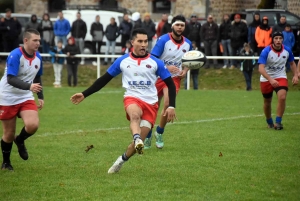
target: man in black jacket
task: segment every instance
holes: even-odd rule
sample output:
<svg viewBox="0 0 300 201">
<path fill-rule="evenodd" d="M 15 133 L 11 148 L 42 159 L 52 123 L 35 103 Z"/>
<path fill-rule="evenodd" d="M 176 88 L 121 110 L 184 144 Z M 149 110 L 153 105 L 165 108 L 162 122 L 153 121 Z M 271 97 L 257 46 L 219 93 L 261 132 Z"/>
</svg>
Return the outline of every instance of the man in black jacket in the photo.
<svg viewBox="0 0 300 201">
<path fill-rule="evenodd" d="M 195 41 L 196 43 L 197 48 L 200 49 L 200 41 L 201 43 L 200 36 L 201 25 L 198 21 L 197 23 L 197 16 L 195 15 L 191 15 L 190 23 L 188 24 L 189 28 L 189 34 L 187 38 L 191 41 Z"/>
<path fill-rule="evenodd" d="M 283 14 L 280 18 L 280 22 L 276 25 L 273 27 L 272 33 L 279 32 L 283 32 L 286 26 L 286 16 L 283 16 Z"/>
<path fill-rule="evenodd" d="M 81 18 L 81 14 L 79 11 L 77 14 L 77 19 L 73 22 L 71 30 L 71 34 L 75 39 L 75 44 L 79 47 L 81 55 L 82 53 L 83 55 L 84 45 L 84 40 L 87 32 L 87 28 L 86 24 Z M 82 58 L 80 64 L 83 65 L 84 63 L 84 58 Z"/>
<path fill-rule="evenodd" d="M 242 48 L 243 48 L 243 44 L 248 41 L 247 40 L 248 30 L 246 22 L 241 20 L 241 16 L 238 14 L 236 14 L 232 23 L 230 35 L 231 39 L 231 43 L 232 51 L 233 56 L 237 56 Z M 233 63 L 230 69 L 234 69 L 237 65 L 237 60 L 233 60 Z"/>
<path fill-rule="evenodd" d="M 124 14 L 123 19 L 123 21 L 121 23 L 119 28 L 121 36 L 121 45 L 122 49 L 125 49 L 126 45 L 126 43 L 130 38 L 133 26 L 131 22 L 129 20 L 128 14 Z"/>
<path fill-rule="evenodd" d="M 120 35 L 118 26 L 117 25 L 115 21 L 115 18 L 112 17 L 110 20 L 110 24 L 106 27 L 105 34 L 107 40 L 106 43 L 106 53 L 104 54 L 108 55 L 110 50 L 110 46 L 112 48 L 111 52 L 113 56 L 115 54 L 115 50 L 116 40 L 119 36 Z M 106 56 L 105 58 L 104 65 L 107 65 L 108 58 Z M 111 58 L 111 63 L 115 62 L 114 61 L 114 58 Z"/>
<path fill-rule="evenodd" d="M 101 47 L 103 38 L 104 30 L 102 23 L 100 23 L 100 17 L 98 14 L 96 17 L 96 21 L 91 25 L 90 34 L 92 35 L 93 39 L 92 43 L 93 49 L 93 53 L 96 54 L 100 54 L 101 52 Z M 97 45 L 97 49 L 96 47 Z"/>
<path fill-rule="evenodd" d="M 4 50 L 5 52 L 9 52 L 11 51 L 19 46 L 19 43 L 18 38 L 21 32 L 21 29 L 22 27 L 18 20 L 16 18 L 12 18 L 11 15 L 11 11 L 10 9 L 6 9 L 6 17 L 1 19 L 0 28 L 1 33 L 2 31 L 3 43 Z"/>
<path fill-rule="evenodd" d="M 227 14 L 226 13 L 223 17 L 223 21 L 219 28 L 219 42 L 221 43 L 223 50 L 223 56 L 232 56 L 231 41 L 230 37 L 231 27 L 231 22 L 229 19 L 229 15 Z M 224 63 L 223 70 L 231 65 L 233 61 L 231 60 L 230 64 L 229 61 L 228 59 L 224 59 Z"/>
<path fill-rule="evenodd" d="M 201 40 L 203 41 L 205 50 L 205 54 L 208 56 L 217 56 L 217 50 L 218 42 L 217 44 L 218 34 L 218 26 L 213 20 L 213 16 L 211 15 L 209 15 L 207 19 L 207 22 L 202 25 L 201 30 Z M 216 59 L 213 60 L 214 64 L 214 68 L 216 68 L 218 67 L 218 63 Z M 210 62 L 210 60 L 207 60 L 207 66 L 204 68 L 209 68 Z"/>
<path fill-rule="evenodd" d="M 150 52 L 152 49 L 152 40 L 156 33 L 155 25 L 152 20 L 151 21 L 150 15 L 149 13 L 145 13 L 144 16 L 144 21 L 142 23 L 142 28 L 146 30 L 147 31 L 148 39 L 148 51 Z"/>
</svg>

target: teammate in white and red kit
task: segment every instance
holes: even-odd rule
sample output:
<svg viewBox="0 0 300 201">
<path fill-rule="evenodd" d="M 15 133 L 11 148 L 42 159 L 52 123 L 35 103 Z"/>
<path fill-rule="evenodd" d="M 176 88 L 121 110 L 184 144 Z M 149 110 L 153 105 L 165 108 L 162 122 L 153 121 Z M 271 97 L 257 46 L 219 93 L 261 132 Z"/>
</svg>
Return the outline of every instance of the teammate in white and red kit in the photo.
<svg viewBox="0 0 300 201">
<path fill-rule="evenodd" d="M 184 77 L 189 69 L 186 67 L 182 67 L 181 59 L 184 54 L 192 49 L 192 43 L 186 38 L 182 35 L 185 29 L 185 19 L 182 15 L 178 15 L 173 18 L 171 23 L 172 28 L 172 32 L 161 36 L 157 41 L 154 47 L 151 52 L 152 55 L 160 59 L 164 62 L 171 74 L 173 80 L 176 87 L 176 93 L 178 93 L 180 86 L 181 79 Z M 164 144 L 163 137 L 164 129 L 167 123 L 167 119 L 164 115 L 165 110 L 169 107 L 168 89 L 164 82 L 159 78 L 157 81 L 156 86 L 158 93 L 159 103 L 164 96 L 163 109 L 160 118 L 159 126 L 158 125 L 154 134 L 156 139 L 156 148 L 163 148 Z M 145 149 L 149 148 L 151 147 L 152 129 L 145 140 Z"/>
<path fill-rule="evenodd" d="M 294 75 L 291 82 L 295 85 L 298 84 L 298 71 L 296 65 L 294 61 L 294 57 L 292 52 L 289 48 L 282 45 L 283 38 L 283 34 L 280 32 L 274 32 L 272 36 L 272 44 L 263 49 L 258 61 L 259 65 L 259 71 L 261 74 L 260 81 L 261 91 L 264 98 L 264 115 L 265 113 L 267 123 L 269 128 L 274 128 L 277 130 L 283 129 L 283 126 L 281 122 L 285 109 L 286 101 L 286 97 L 288 89 L 288 83 L 285 66 L 287 62 L 290 64 Z M 277 93 L 278 102 L 276 116 L 276 120 L 274 125 L 271 115 L 271 106 L 273 91 Z"/>
<path fill-rule="evenodd" d="M 39 53 L 37 52 L 40 44 L 40 35 L 38 31 L 34 29 L 27 29 L 23 36 L 24 47 L 20 47 L 13 50 L 7 58 L 5 71 L 0 83 L 0 120 L 2 121 L 3 133 L 1 141 L 1 146 L 3 158 L 2 169 L 13 170 L 10 160 L 10 155 L 12 147 L 14 141 L 18 148 L 19 155 L 22 159 L 27 160 L 28 156 L 24 141 L 31 136 L 37 131 L 39 124 L 39 119 L 37 109 L 40 108 L 41 110 L 44 104 L 41 82 L 41 77 L 43 68 L 42 65 L 42 59 Z M 19 135 L 15 137 L 16 127 L 16 121 L 17 117 L 23 118 L 24 126 Z M 38 99 L 39 105 L 37 106 L 34 100 L 33 92 L 38 94 Z"/>
<path fill-rule="evenodd" d="M 121 73 L 122 73 L 122 85 L 126 90 L 124 96 L 124 107 L 126 112 L 127 118 L 130 122 L 130 127 L 133 138 L 133 142 L 128 147 L 126 152 L 116 160 L 112 167 L 108 171 L 108 173 L 114 173 L 118 172 L 126 161 L 137 152 L 142 155 L 144 146 L 143 141 L 152 127 L 154 125 L 158 110 L 158 102 L 157 91 L 155 85 L 158 75 L 167 86 L 169 90 L 169 104 L 170 106 L 165 112 L 168 122 L 173 122 L 175 115 L 175 107 L 176 89 L 170 74 L 162 61 L 146 52 L 148 45 L 147 32 L 143 29 L 135 29 L 132 34 L 133 53 L 126 54 L 116 60 L 103 76 L 96 80 L 94 84 L 86 90 L 84 92 L 75 94 L 71 97 L 71 101 L 75 104 L 78 104 L 90 95 L 98 91 L 103 87 L 114 77 Z"/>
</svg>

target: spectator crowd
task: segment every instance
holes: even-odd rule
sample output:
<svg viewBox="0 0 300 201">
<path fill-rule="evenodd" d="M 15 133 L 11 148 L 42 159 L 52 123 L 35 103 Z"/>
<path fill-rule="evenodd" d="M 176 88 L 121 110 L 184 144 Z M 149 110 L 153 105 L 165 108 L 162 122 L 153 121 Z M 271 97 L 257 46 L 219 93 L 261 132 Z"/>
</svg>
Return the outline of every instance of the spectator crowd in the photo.
<svg viewBox="0 0 300 201">
<path fill-rule="evenodd" d="M 85 38 L 89 33 L 92 37 L 93 54 L 102 54 L 100 53 L 104 35 L 106 38 L 106 55 L 111 54 L 115 55 L 116 39 L 121 36 L 121 45 L 123 54 L 131 50 L 130 38 L 132 31 L 136 28 L 143 28 L 147 31 L 149 44 L 148 51 L 151 51 L 153 45 L 153 38 L 171 32 L 171 24 L 172 16 L 164 13 L 157 27 L 152 19 L 150 13 L 141 14 L 137 12 L 133 13 L 131 19 L 125 13 L 120 24 L 118 25 L 115 18 L 111 17 L 109 24 L 104 28 L 101 22 L 101 16 L 97 15 L 89 30 L 87 27 L 86 22 L 82 20 L 80 11 L 76 15 L 76 19 L 72 24 L 64 17 L 62 12 L 58 12 L 58 18 L 53 25 L 48 14 L 44 14 L 41 22 L 38 22 L 37 17 L 34 13 L 31 17 L 31 21 L 23 28 L 33 28 L 38 30 L 41 35 L 42 52 L 51 54 L 51 58 L 42 58 L 46 61 L 50 61 L 54 64 L 55 78 L 54 86 L 60 87 L 60 73 L 63 63 L 67 61 L 68 79 L 68 84 L 72 87 L 71 77 L 74 76 L 73 86 L 77 86 L 77 72 L 79 64 L 83 65 L 85 62 L 84 57 L 80 60 L 73 55 L 83 53 L 85 42 Z M 248 55 L 259 55 L 266 46 L 270 45 L 272 40 L 271 36 L 273 32 L 279 31 L 283 33 L 284 37 L 284 45 L 292 48 L 296 45 L 300 47 L 300 44 L 295 44 L 296 41 L 300 42 L 300 29 L 298 32 L 298 39 L 297 41 L 291 29 L 291 25 L 286 23 L 286 16 L 281 16 L 279 23 L 273 27 L 270 27 L 266 16 L 262 16 L 258 13 L 255 13 L 252 21 L 248 26 L 246 21 L 242 19 L 239 14 L 235 14 L 233 21 L 230 21 L 230 16 L 226 14 L 223 18 L 222 22 L 219 26 L 215 21 L 213 16 L 209 15 L 203 24 L 199 23 L 197 15 L 191 15 L 189 20 L 186 23 L 186 27 L 183 35 L 193 42 L 193 49 L 197 49 L 203 51 L 208 56 L 217 56 L 219 50 L 225 56 Z M 22 26 L 16 18 L 11 17 L 11 10 L 6 8 L 6 15 L 0 20 L 0 34 L 2 38 L 0 46 L 2 52 L 9 52 L 19 46 L 17 39 L 22 31 Z M 232 60 L 224 59 L 222 65 L 219 65 L 217 60 L 207 61 L 205 68 L 224 68 L 234 69 L 238 67 L 238 60 Z M 247 65 L 247 72 L 251 71 L 253 64 L 243 61 L 244 68 Z M 57 58 L 57 54 L 65 54 L 68 56 L 66 60 Z M 193 72 L 193 81 L 198 80 L 198 72 Z M 108 58 L 105 58 L 104 65 L 108 65 Z M 194 89 L 198 89 L 198 83 L 194 83 Z M 113 63 L 115 59 L 111 58 L 109 62 Z M 251 88 L 247 82 L 247 89 Z M 252 76 L 246 73 L 248 78 Z"/>
</svg>

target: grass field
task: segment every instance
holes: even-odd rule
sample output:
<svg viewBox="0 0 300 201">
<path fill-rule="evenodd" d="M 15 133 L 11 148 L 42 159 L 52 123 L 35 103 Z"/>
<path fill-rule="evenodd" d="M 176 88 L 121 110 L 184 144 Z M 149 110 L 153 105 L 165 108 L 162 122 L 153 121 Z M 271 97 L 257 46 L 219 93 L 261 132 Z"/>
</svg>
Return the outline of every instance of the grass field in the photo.
<svg viewBox="0 0 300 201">
<path fill-rule="evenodd" d="M 300 200 L 300 109 L 299 105 L 300 95 L 299 91 L 291 90 L 288 95 L 286 114 L 283 119 L 284 130 L 278 131 L 267 129 L 262 110 L 262 97 L 258 90 L 247 92 L 243 90 L 209 90 L 189 91 L 181 90 L 177 98 L 177 111 L 178 120 L 173 124 L 168 125 L 164 134 L 165 146 L 161 151 L 153 147 L 142 156 L 134 156 L 126 163 L 118 174 L 108 176 L 107 171 L 113 163 L 125 150 L 131 139 L 130 133 L 122 104 L 123 89 L 108 87 L 93 95 L 77 106 L 71 104 L 69 98 L 73 93 L 81 91 L 85 88 L 62 88 L 56 89 L 45 86 L 45 108 L 40 111 L 40 128 L 37 133 L 26 141 L 29 154 L 29 161 L 23 161 L 18 155 L 15 144 L 11 157 L 15 172 L 0 171 L 0 201 L 39 200 L 190 200 L 256 200 L 281 200 L 294 201 Z M 87 154 L 85 150 L 89 144 L 95 146 Z M 275 98 L 273 105 L 273 113 L 277 102 Z M 18 131 L 22 125 L 19 120 Z"/>
</svg>

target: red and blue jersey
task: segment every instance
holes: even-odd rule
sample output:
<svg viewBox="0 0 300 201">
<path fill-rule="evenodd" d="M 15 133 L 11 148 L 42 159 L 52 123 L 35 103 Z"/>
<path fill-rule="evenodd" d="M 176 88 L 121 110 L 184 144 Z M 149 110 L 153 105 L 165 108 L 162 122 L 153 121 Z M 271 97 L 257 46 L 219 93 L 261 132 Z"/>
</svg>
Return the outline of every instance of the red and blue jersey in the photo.
<svg viewBox="0 0 300 201">
<path fill-rule="evenodd" d="M 262 53 L 260 55 L 258 62 L 259 64 L 263 64 L 265 65 L 265 69 L 267 73 L 270 77 L 274 79 L 279 78 L 287 78 L 285 67 L 287 62 L 291 62 L 294 61 L 294 57 L 292 52 L 291 49 L 285 46 L 282 46 L 282 50 L 279 52 L 273 49 L 272 45 L 270 45 L 263 49 Z M 264 77 L 261 74 L 260 81 L 263 82 L 267 82 L 268 80 Z"/>
<path fill-rule="evenodd" d="M 145 102 L 150 104 L 154 104 L 158 102 L 157 91 L 155 84 L 158 76 L 163 80 L 171 76 L 171 75 L 162 61 L 153 56 L 149 54 L 143 58 L 136 58 L 130 53 L 124 55 L 116 60 L 112 65 L 107 71 L 110 75 L 114 77 L 122 73 L 122 86 L 126 89 L 124 97 L 134 97 L 140 99 Z"/>
<path fill-rule="evenodd" d="M 6 66 L 3 77 L 0 82 L 0 105 L 15 105 L 24 102 L 28 100 L 34 100 L 33 93 L 29 90 L 24 90 L 14 87 L 7 83 L 7 75 L 12 75 L 25 82 L 32 83 L 36 75 L 42 75 L 43 72 L 42 59 L 39 53 L 37 51 L 32 58 L 28 58 L 24 52 L 23 52 L 21 47 L 13 50 L 8 57 L 6 62 Z"/>
<path fill-rule="evenodd" d="M 182 70 L 182 64 L 181 60 L 183 55 L 187 52 L 191 50 L 192 50 L 192 45 L 191 41 L 186 38 L 182 36 L 183 38 L 181 43 L 180 44 L 175 41 L 172 37 L 170 33 L 161 36 L 157 41 L 154 47 L 151 52 L 151 54 L 162 60 L 167 66 L 172 65 L 176 66 L 177 67 L 181 70 Z M 178 74 L 172 74 L 172 78 L 179 75 L 179 72 Z"/>
</svg>

